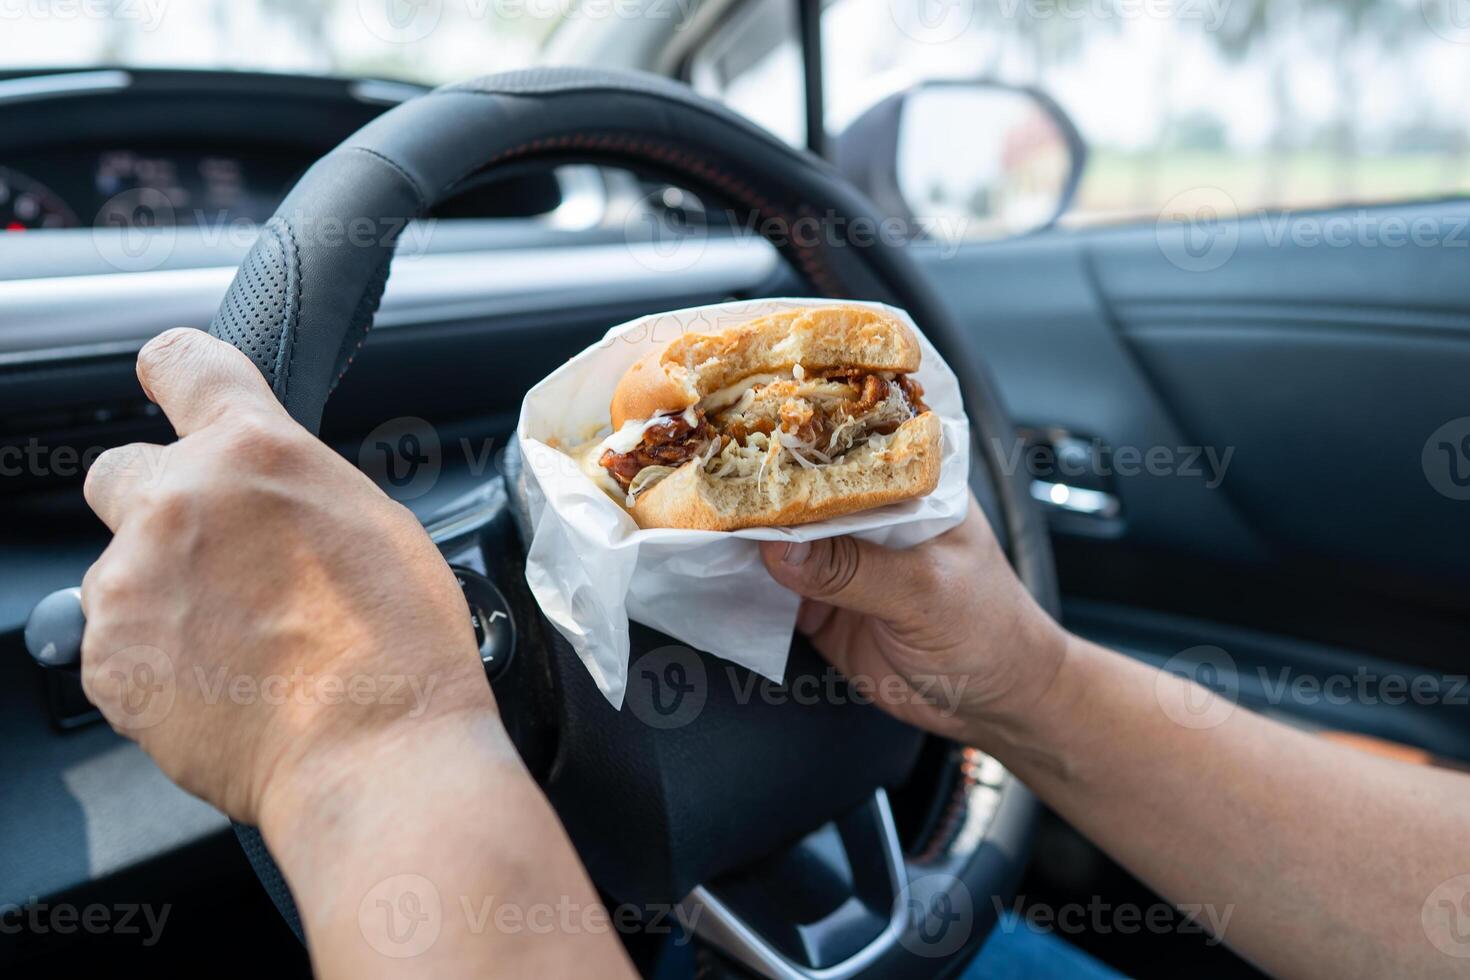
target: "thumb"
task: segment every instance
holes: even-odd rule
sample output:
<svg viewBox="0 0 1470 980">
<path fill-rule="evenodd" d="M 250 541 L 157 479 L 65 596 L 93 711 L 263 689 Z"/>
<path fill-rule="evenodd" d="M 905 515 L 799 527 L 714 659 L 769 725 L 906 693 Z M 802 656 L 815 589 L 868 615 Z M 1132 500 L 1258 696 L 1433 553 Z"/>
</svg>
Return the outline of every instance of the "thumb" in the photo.
<svg viewBox="0 0 1470 980">
<path fill-rule="evenodd" d="M 762 542 L 760 546 L 763 562 L 776 581 L 802 596 L 842 608 L 887 619 L 895 619 L 913 604 L 909 596 L 913 578 L 908 572 L 909 554 L 845 536 L 805 542 Z"/>
<path fill-rule="evenodd" d="M 226 415 L 251 410 L 283 415 L 284 411 L 261 372 L 245 354 L 231 345 L 197 329 L 176 327 L 154 338 L 141 349 L 137 361 L 137 375 L 146 395 L 160 407 L 180 437 L 202 429 Z"/>
</svg>

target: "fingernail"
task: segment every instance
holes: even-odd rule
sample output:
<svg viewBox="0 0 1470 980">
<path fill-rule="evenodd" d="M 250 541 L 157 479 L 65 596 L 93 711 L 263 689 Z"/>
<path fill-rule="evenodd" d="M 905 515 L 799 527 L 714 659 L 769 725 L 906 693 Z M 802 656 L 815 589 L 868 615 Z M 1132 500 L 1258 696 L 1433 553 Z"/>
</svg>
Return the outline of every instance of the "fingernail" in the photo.
<svg viewBox="0 0 1470 980">
<path fill-rule="evenodd" d="M 787 546 L 782 558 L 783 563 L 794 566 L 799 566 L 807 560 L 811 550 L 811 542 L 791 542 Z"/>
</svg>

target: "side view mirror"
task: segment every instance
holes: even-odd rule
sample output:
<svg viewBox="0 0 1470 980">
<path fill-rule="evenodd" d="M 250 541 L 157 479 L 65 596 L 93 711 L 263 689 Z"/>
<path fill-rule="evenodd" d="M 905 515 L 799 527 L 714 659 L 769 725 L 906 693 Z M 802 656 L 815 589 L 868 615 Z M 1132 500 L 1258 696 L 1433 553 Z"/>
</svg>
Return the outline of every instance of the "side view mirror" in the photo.
<svg viewBox="0 0 1470 980">
<path fill-rule="evenodd" d="M 928 81 L 883 99 L 858 118 L 834 142 L 834 161 L 844 175 L 872 198 L 884 213 L 910 222 L 916 236 L 947 240 L 992 240 L 1032 233 L 1052 226 L 1070 206 L 1080 182 L 1087 156 L 1085 143 L 1073 122 L 1056 102 L 1040 90 L 987 80 Z"/>
</svg>

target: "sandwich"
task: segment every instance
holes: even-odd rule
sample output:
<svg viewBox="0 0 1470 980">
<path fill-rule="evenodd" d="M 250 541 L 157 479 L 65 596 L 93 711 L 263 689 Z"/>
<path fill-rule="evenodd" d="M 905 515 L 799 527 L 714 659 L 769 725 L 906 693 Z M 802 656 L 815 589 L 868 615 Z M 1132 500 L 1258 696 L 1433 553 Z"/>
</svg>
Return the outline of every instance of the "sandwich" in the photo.
<svg viewBox="0 0 1470 980">
<path fill-rule="evenodd" d="M 683 335 L 631 365 L 611 397 L 611 433 L 574 451 L 584 472 L 627 508 L 639 526 L 727 531 L 748 527 L 804 524 L 924 495 L 937 486 L 941 453 L 941 422 L 924 403 L 922 386 L 910 376 L 920 365 L 921 350 L 911 329 L 898 317 L 867 307 L 835 305 L 790 310 L 763 316 L 716 333 Z"/>
</svg>

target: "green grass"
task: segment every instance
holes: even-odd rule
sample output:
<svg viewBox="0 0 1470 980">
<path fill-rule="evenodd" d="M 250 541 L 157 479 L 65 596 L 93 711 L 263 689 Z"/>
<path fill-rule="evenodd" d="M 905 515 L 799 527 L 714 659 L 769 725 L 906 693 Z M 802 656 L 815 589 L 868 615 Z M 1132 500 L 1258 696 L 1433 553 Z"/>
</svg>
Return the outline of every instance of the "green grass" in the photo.
<svg viewBox="0 0 1470 980">
<path fill-rule="evenodd" d="M 1277 161 L 1265 153 L 1236 154 L 1206 151 L 1172 151 L 1161 154 L 1128 153 L 1103 149 L 1093 149 L 1072 216 L 1082 219 L 1145 214 L 1154 215 L 1174 197 L 1201 188 L 1217 188 L 1227 193 L 1241 211 L 1279 207 L 1303 208 L 1328 207 L 1353 203 L 1379 203 L 1470 194 L 1470 154 L 1455 157 L 1442 153 L 1413 153 L 1366 157 L 1344 164 L 1337 155 L 1326 151 L 1294 152 Z"/>
</svg>

